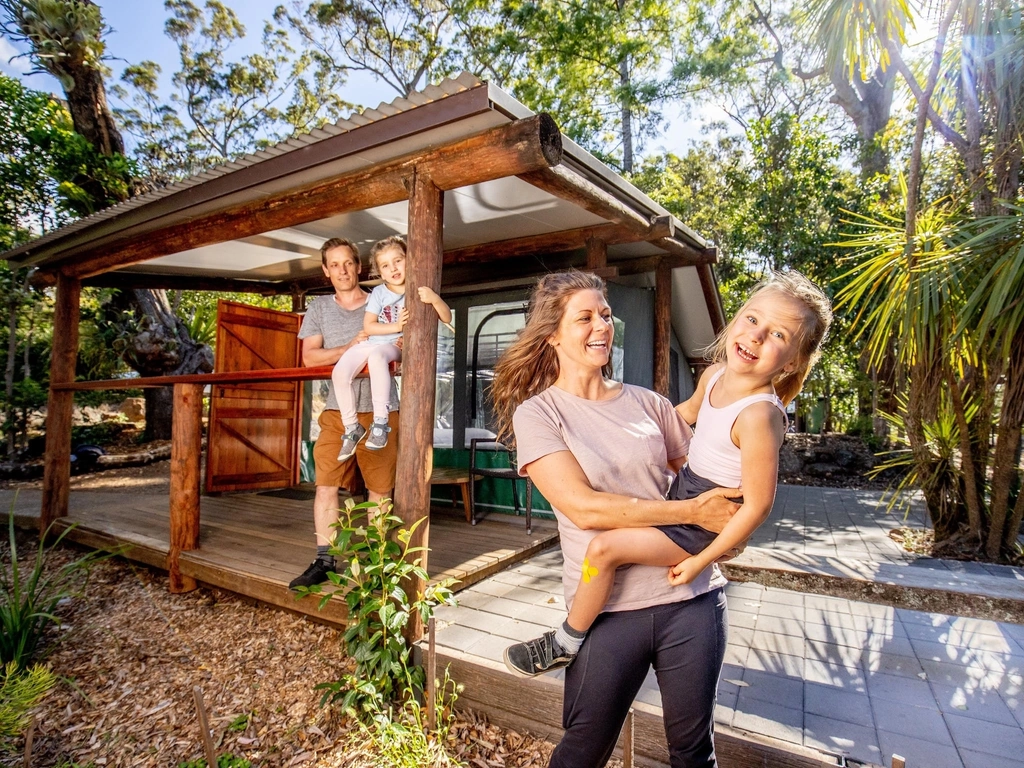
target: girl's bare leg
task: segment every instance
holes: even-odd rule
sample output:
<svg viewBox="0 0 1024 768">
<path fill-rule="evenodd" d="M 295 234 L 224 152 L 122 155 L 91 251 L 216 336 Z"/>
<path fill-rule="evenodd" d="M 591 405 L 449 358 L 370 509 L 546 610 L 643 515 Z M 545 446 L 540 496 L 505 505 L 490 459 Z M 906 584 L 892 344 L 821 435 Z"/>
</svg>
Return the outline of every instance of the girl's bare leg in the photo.
<svg viewBox="0 0 1024 768">
<path fill-rule="evenodd" d="M 654 528 L 626 528 L 602 532 L 591 541 L 588 547 L 579 584 L 568 618 L 568 625 L 579 632 L 586 632 L 603 609 L 612 589 L 616 567 L 628 564 L 664 566 L 673 566 L 691 555 L 675 544 L 664 532 Z"/>
</svg>

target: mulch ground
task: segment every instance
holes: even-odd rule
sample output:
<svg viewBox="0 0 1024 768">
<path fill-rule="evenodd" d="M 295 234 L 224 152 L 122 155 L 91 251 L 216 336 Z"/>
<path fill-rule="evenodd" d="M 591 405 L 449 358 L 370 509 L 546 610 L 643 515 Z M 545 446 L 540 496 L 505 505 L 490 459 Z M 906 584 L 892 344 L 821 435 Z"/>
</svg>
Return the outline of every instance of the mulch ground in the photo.
<svg viewBox="0 0 1024 768">
<path fill-rule="evenodd" d="M 254 766 L 313 766 L 361 768 L 375 764 L 354 724 L 331 707 L 321 707 L 315 684 L 338 679 L 350 666 L 336 630 L 283 611 L 258 605 L 223 590 L 201 589 L 185 595 L 170 595 L 165 576 L 117 559 L 97 564 L 82 594 L 61 606 L 60 623 L 50 635 L 56 644 L 46 661 L 60 680 L 39 706 L 31 766 L 121 766 L 135 768 L 165 768 L 204 756 L 193 693 L 194 686 L 201 687 L 217 753 L 230 753 L 250 760 Z M 546 766 L 552 745 L 513 731 L 500 729 L 471 712 L 459 712 L 449 740 L 452 751 L 468 766 L 488 768 Z M 56 567 L 81 554 L 74 546 L 55 549 L 51 565 Z M 18 550 L 29 554 L 35 542 L 25 533 Z M 21 765 L 21 756 L 0 757 L 0 765 Z M 6 565 L 11 560 L 5 543 L 0 554 Z"/>
</svg>

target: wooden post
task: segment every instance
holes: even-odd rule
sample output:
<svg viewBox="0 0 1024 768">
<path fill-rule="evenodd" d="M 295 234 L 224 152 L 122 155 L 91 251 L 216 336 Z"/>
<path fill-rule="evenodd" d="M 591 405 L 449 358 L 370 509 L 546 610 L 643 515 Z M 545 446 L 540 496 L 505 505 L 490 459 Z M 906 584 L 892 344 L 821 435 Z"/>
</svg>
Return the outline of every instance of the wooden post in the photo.
<svg viewBox="0 0 1024 768">
<path fill-rule="evenodd" d="M 654 390 L 665 397 L 669 397 L 670 377 L 671 343 L 672 274 L 670 266 L 663 260 L 656 267 L 655 300 L 654 356 L 653 369 Z"/>
<path fill-rule="evenodd" d="M 428 622 L 428 646 L 426 670 L 426 686 L 427 730 L 431 732 L 436 729 L 437 715 L 436 708 L 437 704 L 436 675 L 436 644 L 435 640 L 436 620 L 432 615 Z"/>
<path fill-rule="evenodd" d="M 622 756 L 623 768 L 634 768 L 635 764 L 634 759 L 634 744 L 635 734 L 634 709 L 631 707 L 628 712 L 623 728 L 622 739 L 623 744 L 622 751 Z"/>
<path fill-rule="evenodd" d="M 607 244 L 602 240 L 590 236 L 586 241 L 587 271 L 596 271 L 601 270 L 607 266 Z"/>
<path fill-rule="evenodd" d="M 44 533 L 57 518 L 67 516 L 70 485 L 71 432 L 74 396 L 73 391 L 54 391 L 53 384 L 74 383 L 78 348 L 79 332 L 78 319 L 79 315 L 81 282 L 58 272 L 54 309 L 50 377 L 50 390 L 48 395 L 43 493 L 40 520 L 40 534 Z"/>
<path fill-rule="evenodd" d="M 200 468 L 202 425 L 202 406 L 203 384 L 176 384 L 174 388 L 170 482 L 170 545 L 167 560 L 171 592 L 180 593 L 196 589 L 198 583 L 192 578 L 181 574 L 179 564 L 180 552 L 198 549 L 200 524 Z"/>
<path fill-rule="evenodd" d="M 897 754 L 892 754 L 891 768 L 905 768 L 906 766 L 905 758 Z"/>
<path fill-rule="evenodd" d="M 419 300 L 418 288 L 424 285 L 440 292 L 442 258 L 443 192 L 429 178 L 417 172 L 411 178 L 408 223 L 408 252 L 406 282 L 406 306 L 410 312 L 404 335 L 402 371 L 403 379 L 396 481 L 394 497 L 395 511 L 407 528 L 420 518 L 429 514 L 430 478 L 432 472 L 433 430 L 436 378 L 436 356 L 439 322 L 435 309 Z M 410 643 L 420 640 L 423 633 L 422 621 L 414 614 L 407 625 L 405 635 Z M 429 540 L 429 520 L 416 529 L 410 545 L 427 547 Z M 407 593 L 415 596 L 425 588 L 424 580 L 417 578 L 407 585 Z M 427 567 L 427 552 L 423 551 L 423 566 Z"/>
<path fill-rule="evenodd" d="M 215 749 L 210 733 L 207 714 L 205 707 L 201 688 L 195 685 L 193 689 L 195 703 L 197 710 L 197 718 L 201 731 L 201 736 L 207 760 L 208 766 L 213 767 L 218 765 Z"/>
</svg>

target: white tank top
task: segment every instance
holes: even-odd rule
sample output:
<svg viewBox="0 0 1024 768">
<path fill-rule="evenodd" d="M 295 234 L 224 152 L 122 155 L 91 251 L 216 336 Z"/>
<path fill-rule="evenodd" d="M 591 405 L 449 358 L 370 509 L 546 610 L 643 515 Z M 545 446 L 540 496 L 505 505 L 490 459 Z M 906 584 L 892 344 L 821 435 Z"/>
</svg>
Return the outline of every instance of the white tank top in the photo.
<svg viewBox="0 0 1024 768">
<path fill-rule="evenodd" d="M 731 439 L 731 430 L 741 411 L 751 404 L 762 402 L 770 402 L 779 408 L 788 424 L 785 407 L 781 400 L 774 392 L 751 395 L 721 408 L 714 407 L 709 400 L 715 385 L 725 371 L 724 367 L 713 375 L 707 386 L 698 414 L 694 435 L 691 441 L 688 463 L 694 473 L 713 482 L 722 487 L 741 487 L 741 451 Z"/>
</svg>

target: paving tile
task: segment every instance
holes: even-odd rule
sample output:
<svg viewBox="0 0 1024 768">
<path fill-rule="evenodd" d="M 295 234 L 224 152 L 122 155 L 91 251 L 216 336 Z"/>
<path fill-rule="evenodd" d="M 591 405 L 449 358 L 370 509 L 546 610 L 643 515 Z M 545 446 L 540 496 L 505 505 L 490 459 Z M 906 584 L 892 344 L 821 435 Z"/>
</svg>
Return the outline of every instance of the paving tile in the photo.
<svg viewBox="0 0 1024 768">
<path fill-rule="evenodd" d="M 490 636 L 485 632 L 467 627 L 457 625 L 453 625 L 436 632 L 436 641 L 439 646 L 465 651 L 475 643 Z"/>
<path fill-rule="evenodd" d="M 728 643 L 733 644 L 742 644 L 748 648 L 756 630 L 754 628 L 738 627 L 734 627 L 730 626 L 728 632 Z"/>
<path fill-rule="evenodd" d="M 507 637 L 504 630 L 513 624 L 514 620 L 506 617 L 502 617 L 495 614 L 473 610 L 463 610 L 454 617 L 454 622 L 460 626 L 474 628 L 492 634 Z"/>
<path fill-rule="evenodd" d="M 789 590 L 773 588 L 766 588 L 762 596 L 762 600 L 766 603 L 785 605 L 789 605 L 803 607 L 805 598 L 803 593 Z"/>
<path fill-rule="evenodd" d="M 1024 697 L 1018 693 L 1008 694 L 1003 693 L 1001 697 L 1018 724 L 1024 727 Z"/>
<path fill-rule="evenodd" d="M 491 630 L 492 634 L 499 635 L 510 641 L 520 642 L 532 639 L 538 637 L 550 629 L 550 627 L 519 620 L 511 619 L 505 624 L 500 625 L 498 629 Z"/>
<path fill-rule="evenodd" d="M 758 614 L 760 616 L 773 616 L 798 622 L 804 621 L 804 607 L 801 605 L 792 605 L 777 603 L 762 602 Z"/>
<path fill-rule="evenodd" d="M 734 664 L 742 667 L 746 664 L 750 651 L 749 647 L 744 644 L 736 644 L 728 643 L 723 661 L 727 664 Z"/>
<path fill-rule="evenodd" d="M 749 669 L 767 671 L 791 677 L 802 677 L 805 673 L 805 662 L 804 657 L 751 648 L 743 666 Z"/>
<path fill-rule="evenodd" d="M 906 759 L 906 765 L 912 768 L 964 768 L 964 764 L 956 748 L 948 745 L 940 745 L 905 735 L 892 733 L 879 729 L 878 738 L 883 760 L 879 761 L 885 766 L 891 766 L 891 758 L 895 753 Z"/>
<path fill-rule="evenodd" d="M 758 631 L 769 632 L 788 635 L 801 638 L 805 636 L 804 628 L 805 626 L 802 621 L 796 621 L 792 619 L 766 615 L 756 615 L 756 628 Z"/>
<path fill-rule="evenodd" d="M 551 627 L 556 627 L 564 621 L 567 614 L 564 609 L 554 609 L 549 607 L 515 602 L 510 605 L 523 606 L 519 608 L 512 608 L 512 616 L 517 619 Z"/>
<path fill-rule="evenodd" d="M 804 652 L 805 658 L 828 662 L 849 667 L 857 667 L 861 665 L 861 659 L 864 653 L 861 648 L 855 648 L 822 641 L 807 639 L 804 644 Z"/>
<path fill-rule="evenodd" d="M 932 688 L 937 704 L 942 712 L 1013 726 L 1019 726 L 1013 713 L 1001 696 L 995 691 L 984 691 L 933 683 Z"/>
<path fill-rule="evenodd" d="M 990 754 L 980 753 L 969 750 L 960 749 L 960 755 L 965 768 L 1020 768 L 1022 761 L 1018 758 L 1005 758 Z"/>
<path fill-rule="evenodd" d="M 804 637 L 799 637 L 755 630 L 749 644 L 752 649 L 764 650 L 776 653 L 794 655 L 804 655 Z"/>
<path fill-rule="evenodd" d="M 715 722 L 721 725 L 732 726 L 735 713 L 734 706 L 736 697 L 734 695 L 730 697 L 719 697 L 715 707 L 714 716 Z"/>
<path fill-rule="evenodd" d="M 490 595 L 496 597 L 500 597 L 505 595 L 517 587 L 516 585 L 489 578 L 474 585 L 471 589 L 472 592 Z"/>
<path fill-rule="evenodd" d="M 875 725 L 869 697 L 865 694 L 853 692 L 832 686 L 806 682 L 804 682 L 804 713 L 828 717 L 868 727 Z"/>
<path fill-rule="evenodd" d="M 921 660 L 921 665 L 929 681 L 947 685 L 978 688 L 982 690 L 1001 690 L 1005 687 L 1015 685 L 1013 675 L 1008 675 L 1005 670 L 998 668 L 990 669 L 980 663 L 968 664 L 959 664 L 929 660 Z"/>
<path fill-rule="evenodd" d="M 804 666 L 804 679 L 809 682 L 833 686 L 845 690 L 864 693 L 867 689 L 867 684 L 864 673 L 859 666 L 849 667 L 814 659 L 806 659 Z"/>
<path fill-rule="evenodd" d="M 862 667 L 869 676 L 875 674 L 883 674 L 896 676 L 922 679 L 926 678 L 923 667 L 914 655 L 902 655 L 889 653 L 887 648 L 881 652 L 872 650 L 865 653 L 861 658 Z"/>
<path fill-rule="evenodd" d="M 754 629 L 758 618 L 756 613 L 746 613 L 734 611 L 730 608 L 728 614 L 728 624 L 731 631 L 737 628 L 745 628 Z"/>
<path fill-rule="evenodd" d="M 871 703 L 875 723 L 882 725 L 891 733 L 908 735 L 927 740 L 937 744 L 954 744 L 942 715 L 936 707 L 933 700 L 929 706 L 923 707 L 910 705 L 904 702 L 881 699 L 871 696 Z"/>
<path fill-rule="evenodd" d="M 774 702 L 783 706 L 802 710 L 804 705 L 803 696 L 803 681 L 795 677 L 789 677 L 775 673 L 758 670 L 747 669 L 743 671 L 742 681 L 745 685 L 737 687 L 741 706 L 748 699 L 758 699 L 764 701 Z"/>
<path fill-rule="evenodd" d="M 920 707 L 935 707 L 935 701 L 930 687 L 926 681 L 883 674 L 877 674 L 869 677 L 867 681 L 867 688 L 869 696 L 873 699 L 879 699 L 898 702 L 903 704 Z"/>
<path fill-rule="evenodd" d="M 470 644 L 463 649 L 465 653 L 492 661 L 503 662 L 503 656 L 505 649 L 509 646 L 509 641 L 505 638 L 492 635 L 485 635 L 485 636 Z"/>
<path fill-rule="evenodd" d="M 959 749 L 996 755 L 1001 757 L 1019 759 L 1024 753 L 1024 732 L 1021 728 L 986 722 L 971 718 L 949 714 L 943 714 L 955 744 Z"/>
<path fill-rule="evenodd" d="M 880 763 L 881 754 L 875 729 L 808 713 L 805 717 L 804 737 L 803 744 L 829 753 L 844 755 L 863 762 Z"/>
<path fill-rule="evenodd" d="M 741 705 L 737 704 L 732 723 L 733 727 L 751 731 L 798 744 L 802 743 L 804 712 L 800 709 L 790 708 L 755 699 L 749 699 Z"/>
<path fill-rule="evenodd" d="M 506 594 L 501 596 L 502 599 L 524 602 L 533 605 L 542 605 L 552 608 L 559 608 L 564 610 L 564 605 L 561 605 L 561 597 L 553 603 L 549 602 L 554 595 L 546 591 L 538 590 L 523 586 L 516 586 Z"/>
</svg>

